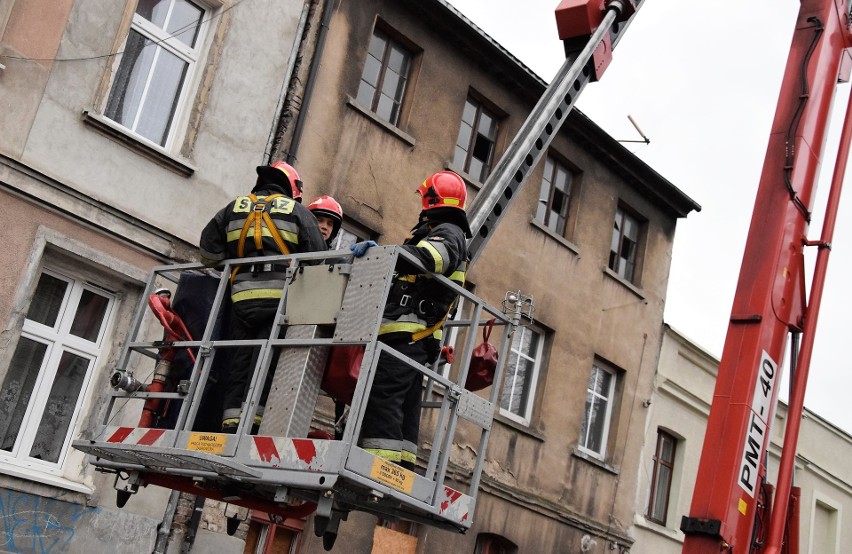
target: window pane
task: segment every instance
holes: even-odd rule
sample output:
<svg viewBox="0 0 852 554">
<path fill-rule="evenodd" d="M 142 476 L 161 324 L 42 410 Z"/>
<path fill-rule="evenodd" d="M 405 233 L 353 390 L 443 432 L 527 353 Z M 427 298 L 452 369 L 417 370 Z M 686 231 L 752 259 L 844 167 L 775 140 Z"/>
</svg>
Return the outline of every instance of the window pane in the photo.
<svg viewBox="0 0 852 554">
<path fill-rule="evenodd" d="M 484 181 L 484 177 L 486 173 L 484 165 L 480 160 L 475 157 L 471 157 L 469 161 L 468 166 L 466 170 L 469 174 L 475 178 L 480 181 Z"/>
<path fill-rule="evenodd" d="M 515 354 L 510 357 L 510 362 L 506 369 L 506 376 L 501 398 L 501 408 L 517 415 L 523 415 L 525 411 L 526 400 L 527 378 L 531 373 L 533 369 L 532 364 L 528 361 Z"/>
<path fill-rule="evenodd" d="M 466 123 L 472 127 L 475 121 L 477 106 L 473 104 L 470 100 L 467 100 L 463 110 L 462 121 Z"/>
<path fill-rule="evenodd" d="M 72 326 L 69 333 L 92 342 L 96 342 L 100 332 L 101 326 L 104 320 L 109 302 L 108 298 L 85 289 L 82 294 Z"/>
<path fill-rule="evenodd" d="M 479 123 L 479 132 L 490 141 L 494 141 L 496 138 L 496 122 L 490 114 L 482 110 Z"/>
<path fill-rule="evenodd" d="M 595 367 L 590 377 L 588 386 L 589 390 L 593 391 L 597 394 L 606 398 L 608 397 L 612 375 L 609 373 L 599 368 Z"/>
<path fill-rule="evenodd" d="M 377 34 L 374 34 L 371 40 L 368 51 L 370 55 L 380 60 L 384 58 L 384 54 L 387 41 L 382 37 Z"/>
<path fill-rule="evenodd" d="M 457 142 L 457 146 L 463 150 L 466 158 L 466 154 L 470 147 L 471 138 L 473 130 L 471 126 L 465 122 L 462 122 L 460 126 L 459 135 Z M 462 166 L 464 161 L 462 158 L 462 162 L 458 165 Z"/>
<path fill-rule="evenodd" d="M 139 0 L 136 9 L 136 13 L 158 26 L 162 28 L 166 19 L 171 0 Z"/>
<path fill-rule="evenodd" d="M 76 408 L 79 394 L 91 360 L 68 352 L 64 352 L 59 363 L 55 379 L 42 416 L 29 457 L 52 462 L 57 462 L 61 453 L 72 418 Z"/>
<path fill-rule="evenodd" d="M 160 47 L 153 75 L 150 83 L 136 130 L 141 135 L 161 145 L 165 145 L 168 130 L 178 102 L 178 93 L 181 87 L 188 67 L 187 63 Z"/>
<path fill-rule="evenodd" d="M 392 44 L 390 50 L 388 62 L 388 67 L 394 71 L 401 74 L 405 74 L 407 70 L 408 57 L 407 53 L 396 44 Z"/>
<path fill-rule="evenodd" d="M 132 29 L 128 36 L 123 55 L 109 99 L 105 115 L 109 118 L 124 126 L 132 129 L 143 95 L 148 76 L 152 66 L 155 52 L 157 48 L 151 46 L 151 42 Z"/>
<path fill-rule="evenodd" d="M 387 70 L 384 76 L 384 81 L 382 87 L 382 92 L 393 100 L 399 98 L 398 94 L 404 83 L 404 81 L 395 71 Z"/>
<path fill-rule="evenodd" d="M 48 346 L 25 337 L 21 337 L 18 342 L 0 392 L 0 450 L 12 451 L 24 416 L 31 397 L 36 380 L 44 360 Z"/>
<path fill-rule="evenodd" d="M 49 327 L 55 326 L 69 283 L 45 273 L 42 273 L 27 314 L 27 319 L 43 324 Z"/>
<path fill-rule="evenodd" d="M 186 0 L 177 0 L 167 26 L 166 31 L 190 47 L 194 47 L 199 33 L 203 14 L 203 10 L 197 6 Z"/>
<path fill-rule="evenodd" d="M 381 61 L 371 55 L 368 55 L 367 57 L 362 75 L 362 80 L 365 81 L 374 88 L 377 86 L 379 76 L 381 68 Z M 371 102 L 366 105 L 371 106 L 372 102 Z"/>
<path fill-rule="evenodd" d="M 467 153 L 464 149 L 459 146 L 456 146 L 453 160 L 453 164 L 457 167 L 463 168 L 465 164 Z"/>
<path fill-rule="evenodd" d="M 379 116 L 386 120 L 391 121 L 391 115 L 393 114 L 395 105 L 392 99 L 385 95 L 381 94 L 378 102 L 375 109 L 375 113 Z"/>
<path fill-rule="evenodd" d="M 581 445 L 592 452 L 603 454 L 605 436 L 607 432 L 608 417 L 611 406 L 609 397 L 614 376 L 610 373 L 594 365 L 588 381 L 583 425 L 581 432 Z"/>
<path fill-rule="evenodd" d="M 540 334 L 526 327 L 521 327 L 515 332 L 510 350 L 511 354 L 505 372 L 500 400 L 500 405 L 502 409 L 524 418 L 529 418 L 536 376 L 537 358 L 539 351 Z"/>
<path fill-rule="evenodd" d="M 666 513 L 669 491 L 669 485 L 671 481 L 671 472 L 670 468 L 663 465 L 657 465 L 656 488 L 654 492 L 652 518 L 663 523 L 666 521 Z"/>
<path fill-rule="evenodd" d="M 375 88 L 370 85 L 366 82 L 362 80 L 360 83 L 356 99 L 358 103 L 367 108 L 371 108 L 374 95 L 375 95 Z"/>
<path fill-rule="evenodd" d="M 362 240 L 367 240 L 369 237 L 360 238 L 346 229 L 340 229 L 340 230 L 335 241 L 334 250 L 339 250 L 341 249 L 348 250 L 350 246 Z"/>
<path fill-rule="evenodd" d="M 674 448 L 674 442 L 671 437 L 667 435 L 661 434 L 660 437 L 661 442 L 660 455 L 661 460 L 670 464 L 673 462 Z"/>
</svg>

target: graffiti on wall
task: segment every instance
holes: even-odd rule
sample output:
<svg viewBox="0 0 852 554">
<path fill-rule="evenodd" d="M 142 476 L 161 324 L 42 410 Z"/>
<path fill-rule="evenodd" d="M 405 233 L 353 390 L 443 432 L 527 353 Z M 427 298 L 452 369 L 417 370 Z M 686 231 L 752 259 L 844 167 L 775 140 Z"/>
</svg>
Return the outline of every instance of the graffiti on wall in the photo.
<svg viewBox="0 0 852 554">
<path fill-rule="evenodd" d="M 5 489 L 0 489 L 0 544 L 0 549 L 13 553 L 30 554 L 61 554 L 66 551 L 75 534 L 75 529 L 85 518 L 97 512 L 99 509 Z"/>
</svg>

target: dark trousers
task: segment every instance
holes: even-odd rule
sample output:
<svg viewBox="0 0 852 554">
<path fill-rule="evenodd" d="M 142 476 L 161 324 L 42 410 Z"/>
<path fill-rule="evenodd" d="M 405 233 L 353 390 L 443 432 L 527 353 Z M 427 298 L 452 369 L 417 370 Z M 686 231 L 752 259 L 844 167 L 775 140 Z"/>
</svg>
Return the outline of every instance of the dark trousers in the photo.
<svg viewBox="0 0 852 554">
<path fill-rule="evenodd" d="M 396 451 L 402 451 L 406 442 L 415 452 L 419 433 L 422 387 L 422 374 L 403 362 L 383 353 L 379 360 L 361 429 L 362 445 L 367 448 Z M 425 364 L 428 356 L 422 341 L 412 343 L 402 342 L 388 344 L 398 351 L 421 364 Z"/>
<path fill-rule="evenodd" d="M 269 338 L 272 328 L 278 304 L 277 300 L 260 305 L 256 303 L 248 308 L 236 304 L 232 307 L 228 337 L 232 340 L 248 340 Z M 225 388 L 223 403 L 223 410 L 240 409 L 246 395 L 259 355 L 260 347 L 235 347 L 230 368 L 224 377 Z M 271 387 L 272 378 L 279 353 L 276 349 L 273 353 L 259 404 L 263 405 Z"/>
</svg>

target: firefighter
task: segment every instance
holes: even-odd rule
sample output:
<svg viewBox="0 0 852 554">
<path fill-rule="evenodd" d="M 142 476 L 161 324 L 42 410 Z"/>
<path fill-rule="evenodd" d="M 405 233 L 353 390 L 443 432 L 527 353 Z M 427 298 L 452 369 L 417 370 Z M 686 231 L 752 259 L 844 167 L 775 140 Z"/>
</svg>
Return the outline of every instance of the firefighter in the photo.
<svg viewBox="0 0 852 554">
<path fill-rule="evenodd" d="M 343 211 L 341 205 L 332 197 L 328 195 L 323 195 L 312 200 L 307 207 L 316 217 L 319 227 L 329 249 L 332 250 L 343 221 Z M 335 440 L 340 440 L 343 434 L 345 417 L 347 415 L 346 404 L 334 399 L 335 409 Z M 324 260 L 328 263 L 343 263 L 346 259 L 340 258 Z"/>
<path fill-rule="evenodd" d="M 442 324 L 457 305 L 458 295 L 430 277 L 434 274 L 441 274 L 463 287 L 468 257 L 465 237 L 470 237 L 471 233 L 465 212 L 466 187 L 462 177 L 450 171 L 441 171 L 427 178 L 417 190 L 423 204 L 419 221 L 401 247 L 422 263 L 427 273 L 404 260 L 399 260 L 379 331 L 379 339 L 420 364 L 431 364 L 438 358 Z M 420 416 L 422 374 L 392 356 L 382 356 L 379 361 L 361 430 L 361 446 L 374 454 L 413 470 L 416 461 Z M 350 247 L 355 256 L 361 256 L 376 242 L 364 241 Z"/>
<path fill-rule="evenodd" d="M 202 231 L 200 242 L 201 257 L 205 264 L 213 265 L 226 259 L 245 258 L 326 250 L 326 245 L 314 216 L 300 203 L 302 183 L 295 169 L 287 163 L 279 161 L 267 166 L 257 166 L 257 182 L 249 195 L 238 197 L 217 213 Z M 231 302 L 228 338 L 232 340 L 262 339 L 270 336 L 285 282 L 287 264 L 257 264 L 245 263 L 234 268 L 231 277 Z M 254 347 L 235 348 L 230 370 L 225 377 L 222 431 L 233 433 L 240 421 L 243 403 L 256 362 L 258 349 Z M 275 352 L 268 372 L 259 408 L 253 423 L 259 425 L 264 402 L 269 390 L 278 352 Z"/>
<path fill-rule="evenodd" d="M 324 195 L 314 199 L 307 206 L 316 218 L 320 231 L 329 249 L 331 249 L 341 227 L 343 219 L 343 211 L 341 206 L 332 196 Z"/>
</svg>

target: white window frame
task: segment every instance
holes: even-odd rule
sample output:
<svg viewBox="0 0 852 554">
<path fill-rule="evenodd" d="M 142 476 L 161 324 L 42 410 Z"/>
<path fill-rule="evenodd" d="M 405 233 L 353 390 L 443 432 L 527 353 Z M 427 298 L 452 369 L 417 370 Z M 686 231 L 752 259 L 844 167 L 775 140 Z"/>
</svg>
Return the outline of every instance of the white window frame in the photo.
<svg viewBox="0 0 852 554">
<path fill-rule="evenodd" d="M 7 464 L 62 477 L 64 463 L 69 453 L 71 440 L 76 433 L 79 417 L 88 397 L 88 388 L 97 369 L 103 365 L 108 347 L 104 340 L 109 335 L 117 309 L 117 299 L 115 295 L 80 279 L 76 279 L 54 269 L 44 268 L 38 275 L 47 274 L 68 283 L 69 287 L 64 296 L 55 325 L 51 327 L 25 318 L 20 336 L 48 346 L 34 385 L 31 398 L 20 424 L 17 438 L 11 452 L 0 450 L 0 466 Z M 36 459 L 29 456 L 48 399 L 55 379 L 57 367 L 64 351 L 90 359 L 66 433 L 61 452 L 55 463 Z M 92 342 L 69 334 L 75 313 L 69 313 L 69 306 L 76 307 L 85 289 L 108 298 L 108 305 L 96 340 Z"/>
<path fill-rule="evenodd" d="M 600 453 L 588 447 L 590 437 L 586 426 L 591 420 L 590 414 L 585 411 L 590 407 L 584 403 L 584 409 L 583 428 L 581 428 L 580 438 L 578 446 L 579 450 L 597 459 L 604 460 L 607 452 L 607 444 L 611 425 L 611 421 L 615 400 L 614 398 L 618 376 L 617 372 L 597 360 L 593 365 L 589 378 L 590 382 L 594 372 L 599 371 L 607 373 L 611 376 L 609 387 L 604 396 L 588 388 L 588 383 L 587 381 L 586 399 L 590 394 L 599 399 L 603 399 L 606 403 L 602 435 L 600 438 L 601 449 Z"/>
<path fill-rule="evenodd" d="M 500 415 L 526 426 L 530 426 L 535 402 L 535 397 L 546 337 L 545 333 L 539 331 L 529 326 L 518 326 L 509 349 L 509 357 L 503 370 L 503 382 L 498 400 L 500 407 Z M 529 388 L 527 395 L 528 401 L 521 414 L 517 414 L 502 406 L 503 390 L 509 377 L 509 367 L 515 355 L 527 361 L 532 361 L 532 375 L 528 376 L 527 381 Z M 516 338 L 518 346 L 523 343 L 520 337 L 529 332 L 534 333 L 539 337 L 536 343 L 534 355 L 530 355 L 521 351 L 516 348 Z"/>
<path fill-rule="evenodd" d="M 119 122 L 109 118 L 113 123 L 121 127 L 141 141 L 169 151 L 173 151 L 175 143 L 183 136 L 184 128 L 188 119 L 188 108 L 198 86 L 198 68 L 202 66 L 207 49 L 209 24 L 216 8 L 220 7 L 220 2 L 213 0 L 188 0 L 203 11 L 195 47 L 190 47 L 137 13 L 134 6 L 133 19 L 122 46 L 122 52 L 126 46 L 131 31 L 135 31 L 155 43 L 158 49 L 155 55 L 158 58 L 162 48 L 186 62 L 188 66 L 182 86 L 176 94 L 178 99 L 173 116 L 169 124 L 166 139 L 162 145 L 137 133 L 135 129 L 138 125 L 141 112 L 137 111 L 132 127 L 128 127 Z M 104 100 L 103 113 L 105 118 L 111 94 L 116 83 L 123 55 L 115 57 L 112 72 L 112 80 Z M 152 72 L 149 72 L 142 96 L 144 100 L 148 93 Z M 175 6 L 171 3 L 169 15 Z"/>
</svg>

